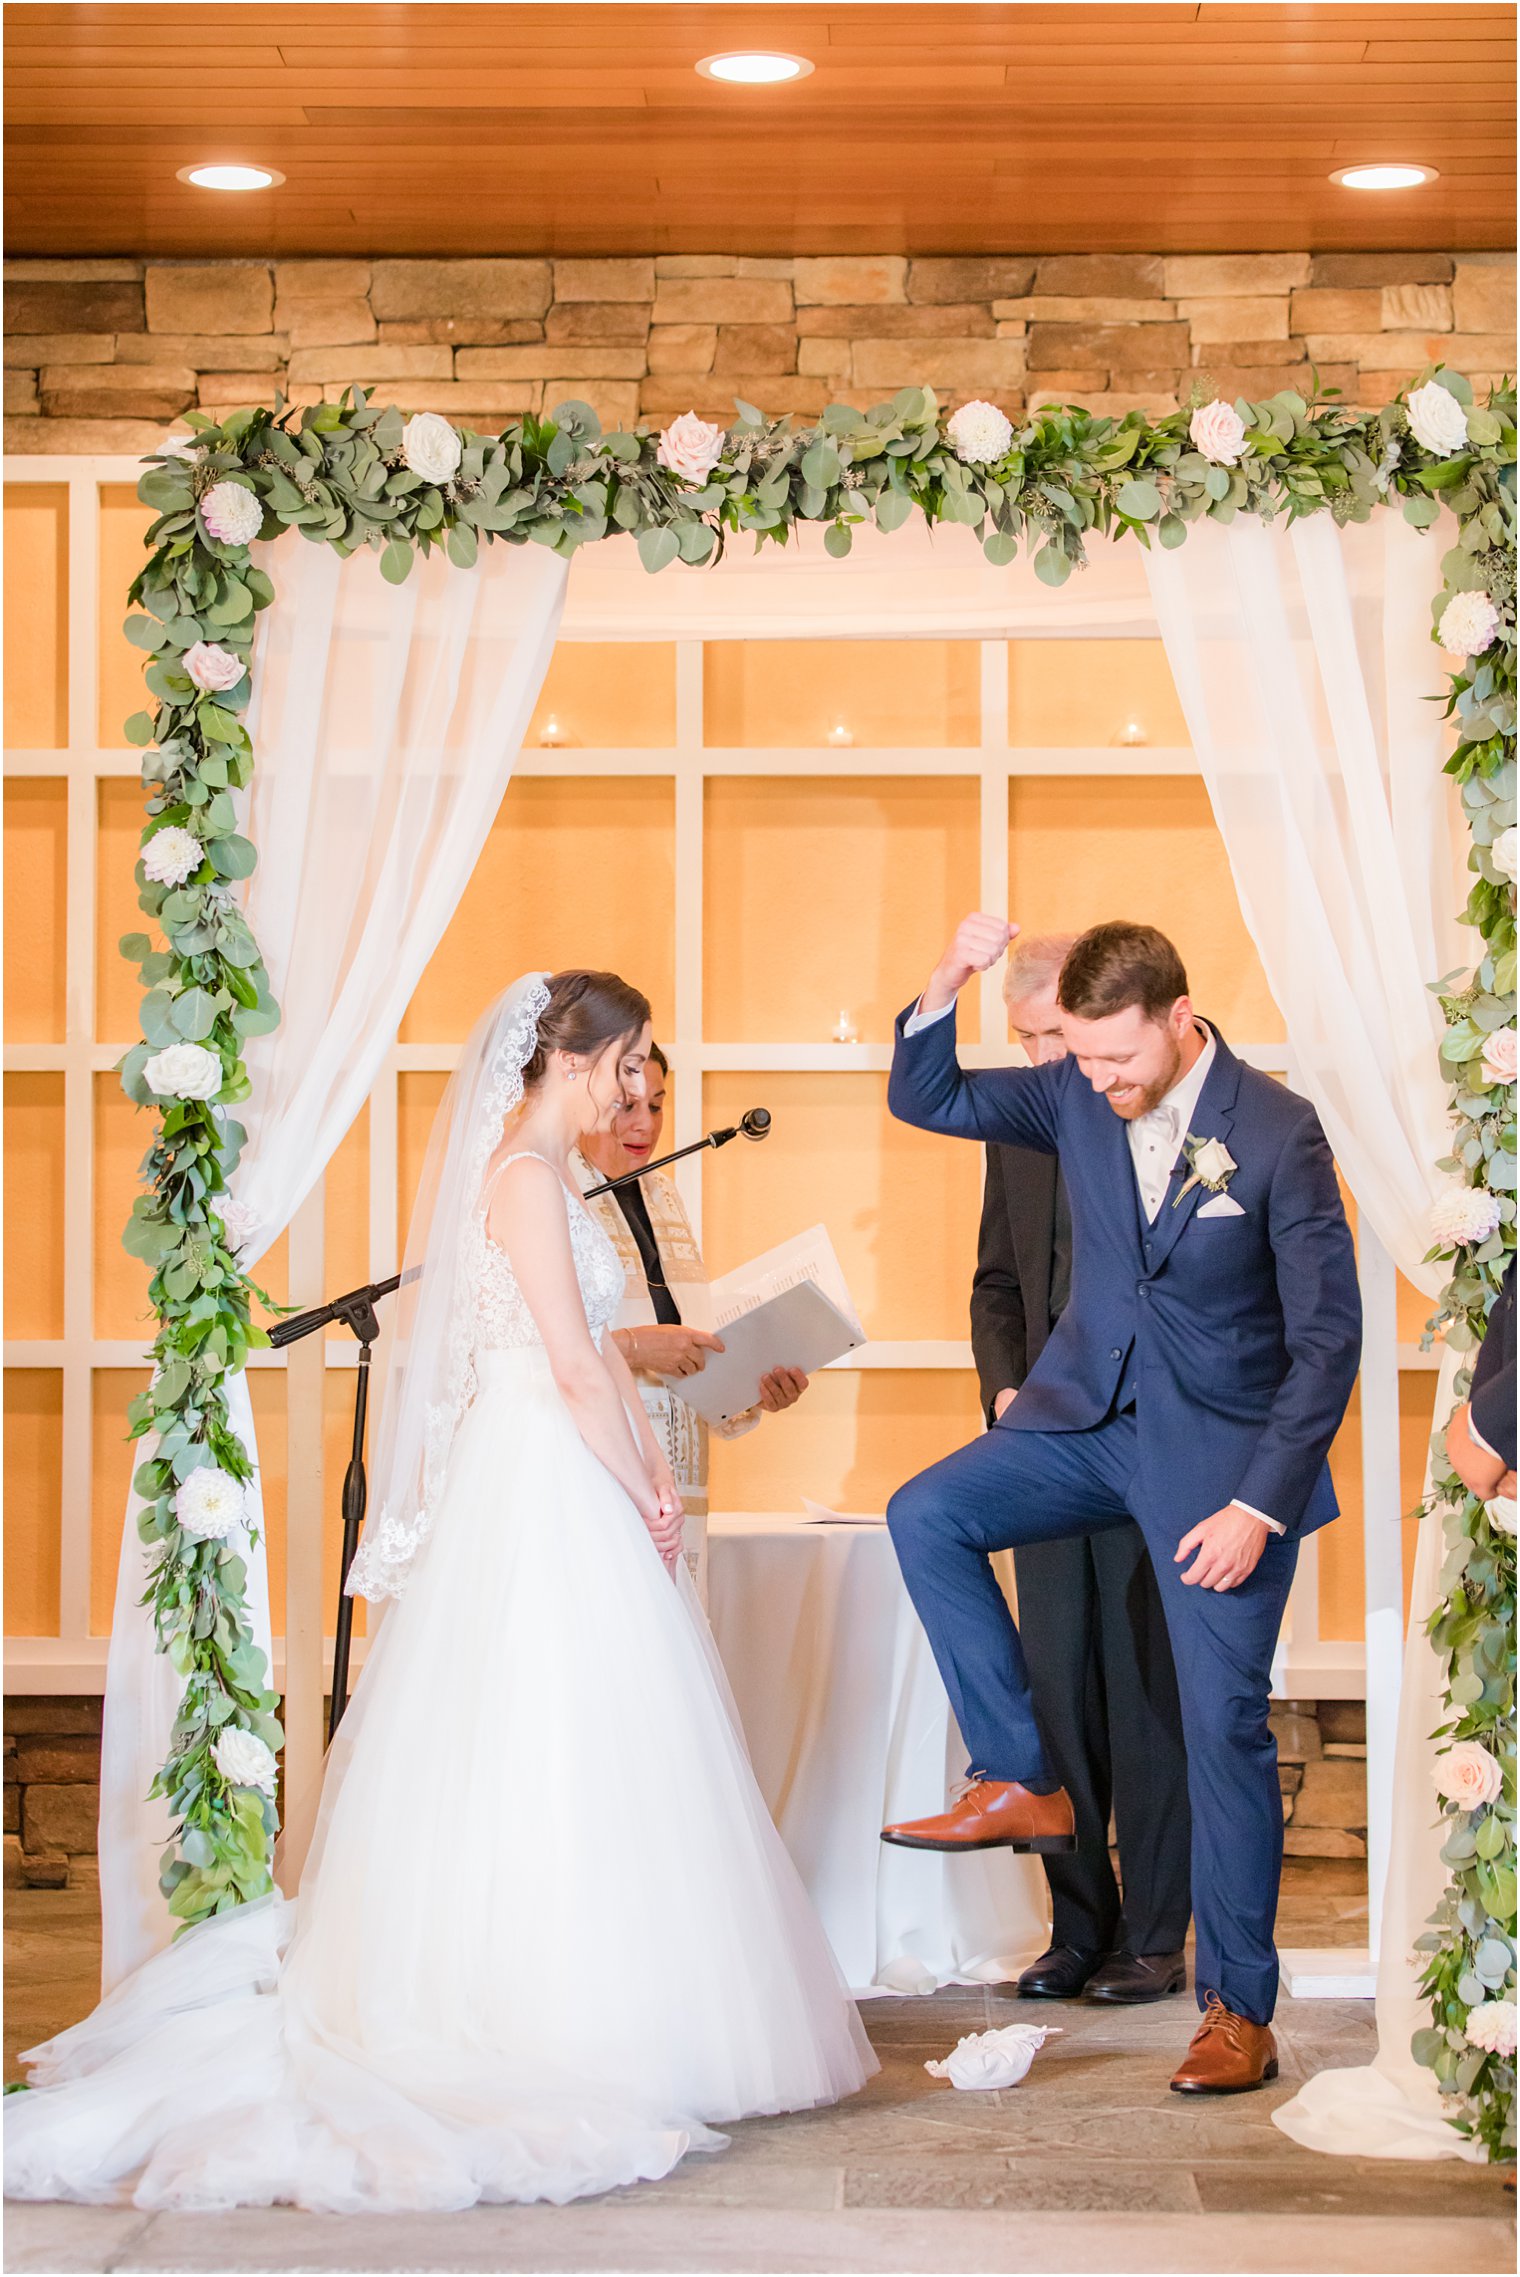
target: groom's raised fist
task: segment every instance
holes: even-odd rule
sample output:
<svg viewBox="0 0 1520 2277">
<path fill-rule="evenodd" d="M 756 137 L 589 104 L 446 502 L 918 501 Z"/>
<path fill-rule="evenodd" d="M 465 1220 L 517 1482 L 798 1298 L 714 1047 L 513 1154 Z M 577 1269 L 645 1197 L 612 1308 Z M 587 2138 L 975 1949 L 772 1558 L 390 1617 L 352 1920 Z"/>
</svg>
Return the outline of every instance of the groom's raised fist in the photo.
<svg viewBox="0 0 1520 2277">
<path fill-rule="evenodd" d="M 989 969 L 1002 958 L 1020 928 L 1006 919 L 984 913 L 974 913 L 964 918 L 940 961 L 920 1002 L 924 1013 L 936 1011 L 948 1004 L 975 974 Z"/>
</svg>

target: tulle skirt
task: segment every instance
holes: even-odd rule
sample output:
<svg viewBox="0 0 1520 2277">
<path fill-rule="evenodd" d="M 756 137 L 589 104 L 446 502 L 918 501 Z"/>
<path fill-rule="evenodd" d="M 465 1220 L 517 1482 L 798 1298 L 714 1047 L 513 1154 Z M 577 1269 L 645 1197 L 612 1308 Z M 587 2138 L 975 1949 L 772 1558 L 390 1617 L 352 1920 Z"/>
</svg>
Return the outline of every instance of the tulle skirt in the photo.
<svg viewBox="0 0 1520 2277">
<path fill-rule="evenodd" d="M 834 2101 L 860 2087 L 876 2063 L 824 1936 L 757 1790 L 712 1641 L 683 1565 L 672 1581 L 628 1498 L 584 1445 L 538 1352 L 493 1353 L 454 1449 L 438 1522 L 401 1601 L 389 1609 L 329 1763 L 318 1830 L 298 1901 L 274 1899 L 198 1926 L 139 1971 L 84 2022 L 30 2054 L 35 2090 L 6 2103 L 6 2189 L 9 2196 L 204 2208 L 280 2202 L 329 2211 L 451 2209 L 482 2201 L 566 2200 L 667 2173 L 689 2149 L 720 2149 L 714 2123 Z"/>
</svg>

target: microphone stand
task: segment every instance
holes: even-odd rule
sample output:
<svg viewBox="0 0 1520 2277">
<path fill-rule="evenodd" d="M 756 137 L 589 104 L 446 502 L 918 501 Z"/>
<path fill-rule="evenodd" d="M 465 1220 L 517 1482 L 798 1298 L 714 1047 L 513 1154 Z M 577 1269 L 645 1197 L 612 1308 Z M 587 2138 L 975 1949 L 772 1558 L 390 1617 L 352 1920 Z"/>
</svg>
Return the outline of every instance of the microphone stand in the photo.
<svg viewBox="0 0 1520 2277">
<path fill-rule="evenodd" d="M 343 1531 L 328 1737 L 330 1747 L 347 1706 L 352 1642 L 353 1602 L 345 1587 L 366 1512 L 368 1487 L 364 1460 L 372 1350 L 380 1332 L 377 1302 L 421 1274 L 418 1268 L 352 1290 L 310 1310 L 275 1322 L 268 1332 L 271 1345 L 280 1350 L 335 1323 L 348 1327 L 359 1343 L 358 1366 L 350 1456 L 342 1488 Z M 748 1110 L 738 1125 L 712 1132 L 654 1162 L 588 1189 L 582 1198 L 588 1200 L 621 1189 L 696 1152 L 725 1145 L 738 1136 L 762 1140 L 770 1129 L 770 1113 L 763 1108 Z"/>
</svg>

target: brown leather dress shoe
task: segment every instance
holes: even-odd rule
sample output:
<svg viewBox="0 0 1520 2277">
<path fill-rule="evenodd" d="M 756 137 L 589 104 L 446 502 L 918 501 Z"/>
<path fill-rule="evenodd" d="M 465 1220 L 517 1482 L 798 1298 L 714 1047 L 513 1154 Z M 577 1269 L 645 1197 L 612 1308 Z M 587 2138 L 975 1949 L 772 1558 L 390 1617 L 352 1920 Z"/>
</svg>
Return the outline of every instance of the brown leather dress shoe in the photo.
<svg viewBox="0 0 1520 2277">
<path fill-rule="evenodd" d="M 971 1783 L 947 1813 L 885 1827 L 880 1838 L 885 1842 L 909 1848 L 941 1852 L 976 1851 L 1000 1847 L 1042 1854 L 1075 1851 L 1074 1809 L 1066 1792 L 1059 1788 L 1049 1795 L 1035 1795 L 1020 1783 L 984 1780 Z"/>
<path fill-rule="evenodd" d="M 1170 2084 L 1174 2093 L 1223 2095 L 1251 2091 L 1278 2077 L 1277 2044 L 1269 2027 L 1255 2023 L 1230 2011 L 1216 1993 L 1211 1992 L 1186 2058 Z"/>
</svg>

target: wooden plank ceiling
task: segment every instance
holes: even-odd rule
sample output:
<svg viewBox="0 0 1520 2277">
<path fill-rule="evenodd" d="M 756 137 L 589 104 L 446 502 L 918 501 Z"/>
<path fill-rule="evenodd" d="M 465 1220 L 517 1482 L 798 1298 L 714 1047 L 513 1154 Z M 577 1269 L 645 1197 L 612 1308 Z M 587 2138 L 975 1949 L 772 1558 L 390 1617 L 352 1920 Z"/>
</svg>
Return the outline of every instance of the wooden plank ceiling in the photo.
<svg viewBox="0 0 1520 2277">
<path fill-rule="evenodd" d="M 1515 10 L 1454 0 L 1104 4 L 751 6 L 352 4 L 58 4 L 16 0 L 5 11 L 8 251 L 33 255 L 407 254 L 900 251 L 1497 248 L 1513 244 Z M 805 81 L 757 91 L 712 84 L 692 68 L 714 50 L 764 46 L 800 52 L 817 66 Z M 288 178 L 268 194 L 222 196 L 178 184 L 179 166 L 228 159 L 268 163 Z M 1389 195 L 1346 192 L 1327 179 L 1338 165 L 1399 158 L 1439 168 L 1435 184 Z"/>
</svg>

